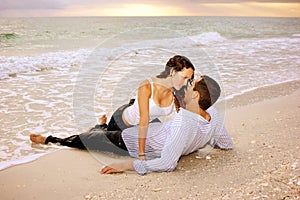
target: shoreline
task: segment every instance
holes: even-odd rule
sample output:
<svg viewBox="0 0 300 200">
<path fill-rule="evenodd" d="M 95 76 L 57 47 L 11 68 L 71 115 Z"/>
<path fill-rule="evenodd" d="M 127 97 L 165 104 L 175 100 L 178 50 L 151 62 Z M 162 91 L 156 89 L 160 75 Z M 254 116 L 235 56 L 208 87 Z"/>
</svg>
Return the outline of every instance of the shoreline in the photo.
<svg viewBox="0 0 300 200">
<path fill-rule="evenodd" d="M 110 175 L 102 175 L 98 173 L 105 162 L 111 162 L 113 158 L 98 157 L 97 159 L 87 152 L 74 149 L 63 149 L 42 157 L 32 162 L 7 168 L 7 169 L 0 171 L 0 195 L 5 199 L 68 199 L 151 199 L 155 198 L 170 199 L 198 199 L 297 199 L 300 195 L 300 161 L 299 157 L 300 143 L 300 107 L 299 103 L 300 91 L 299 87 L 300 81 L 295 81 L 270 87 L 262 88 L 228 101 L 225 116 L 225 124 L 234 141 L 234 150 L 224 151 L 215 149 L 210 153 L 211 159 L 195 159 L 197 153 L 182 157 L 175 171 L 166 173 L 152 173 L 144 176 L 140 176 L 133 172 Z"/>
<path fill-rule="evenodd" d="M 259 88 L 253 89 L 249 91 L 244 92 L 226 100 L 226 106 L 228 106 L 228 108 L 231 108 L 243 106 L 255 103 L 282 96 L 286 96 L 291 94 L 298 90 L 300 87 L 300 80 L 291 80 L 289 81 L 284 82 L 280 83 L 277 83 L 273 85 L 264 86 Z"/>
</svg>

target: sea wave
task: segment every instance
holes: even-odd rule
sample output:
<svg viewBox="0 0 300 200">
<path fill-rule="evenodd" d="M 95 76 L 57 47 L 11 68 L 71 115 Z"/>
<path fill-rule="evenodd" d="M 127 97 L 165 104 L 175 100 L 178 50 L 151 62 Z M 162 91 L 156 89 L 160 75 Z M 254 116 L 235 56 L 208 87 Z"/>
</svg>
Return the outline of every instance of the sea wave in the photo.
<svg viewBox="0 0 300 200">
<path fill-rule="evenodd" d="M 221 34 L 217 32 L 204 32 L 206 33 L 202 33 L 202 34 L 189 37 L 191 39 L 197 44 L 205 45 L 209 45 L 215 43 L 223 42 L 227 40 L 225 37 L 221 36 Z"/>
<path fill-rule="evenodd" d="M 0 162 L 0 171 L 10 167 L 26 163 L 33 161 L 45 155 L 51 153 L 49 152 L 45 153 L 41 153 L 29 156 L 25 156 L 21 158 L 16 160 L 12 160 L 8 161 Z"/>
<path fill-rule="evenodd" d="M 67 70 L 71 66 L 77 65 L 79 66 L 82 62 L 89 54 L 91 50 L 82 49 L 77 51 L 61 52 L 57 52 L 47 53 L 39 55 L 33 56 L 21 56 L 23 57 L 15 56 L 0 56 L 0 80 L 12 77 L 16 77 L 18 74 L 25 73 L 32 73 L 55 69 L 58 70 Z"/>
<path fill-rule="evenodd" d="M 15 33 L 0 33 L 0 41 L 14 39 L 19 36 Z"/>
<path fill-rule="evenodd" d="M 88 57 L 93 51 L 101 51 L 101 56 L 109 58 L 106 54 L 110 51 L 112 55 L 117 55 L 124 53 L 124 49 L 133 51 L 137 54 L 139 49 L 152 48 L 154 52 L 158 49 L 170 49 L 170 50 L 196 47 L 208 45 L 226 40 L 226 39 L 216 32 L 207 32 L 199 35 L 191 36 L 176 37 L 168 39 L 151 39 L 144 41 L 136 41 L 126 42 L 122 41 L 122 35 L 120 38 L 116 37 L 108 40 L 97 48 L 92 50 L 90 49 L 81 49 L 74 51 L 52 52 L 31 56 L 0 56 L 0 80 L 17 76 L 22 73 L 34 73 L 49 70 L 65 70 L 75 65 L 80 66 Z M 119 39 L 121 45 L 112 46 L 108 45 L 113 41 L 117 44 Z M 6 35 L 5 37 L 14 37 L 14 35 Z"/>
<path fill-rule="evenodd" d="M 205 32 L 197 35 L 187 36 L 177 35 L 177 37 L 173 37 L 164 39 L 151 39 L 151 37 L 146 41 L 139 41 L 132 43 L 126 43 L 122 45 L 122 46 L 126 48 L 128 47 L 143 48 L 151 46 L 151 47 L 162 48 L 166 48 L 166 49 L 170 48 L 174 50 L 174 49 L 178 49 L 194 47 L 203 47 L 214 44 L 215 43 L 219 43 L 227 40 L 225 37 L 221 36 L 221 34 L 217 32 Z"/>
<path fill-rule="evenodd" d="M 10 159 L 5 160 L 7 161 L 0 162 L 0 171 L 8 168 L 11 167 L 22 164 L 28 163 L 36 160 L 41 157 L 55 152 L 61 149 L 66 149 L 69 147 L 59 147 L 61 146 L 56 147 L 53 145 L 51 149 L 49 147 L 47 150 L 41 151 L 37 153 L 31 155 L 21 156 L 15 159 L 16 160 Z"/>
</svg>

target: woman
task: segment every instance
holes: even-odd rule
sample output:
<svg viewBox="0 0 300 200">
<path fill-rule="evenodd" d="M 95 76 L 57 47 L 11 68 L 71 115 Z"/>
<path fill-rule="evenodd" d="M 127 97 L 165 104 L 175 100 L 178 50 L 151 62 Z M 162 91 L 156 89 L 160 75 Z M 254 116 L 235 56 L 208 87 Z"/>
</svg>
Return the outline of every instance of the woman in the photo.
<svg viewBox="0 0 300 200">
<path fill-rule="evenodd" d="M 139 159 L 145 159 L 145 144 L 149 122 L 150 122 L 162 116 L 168 116 L 174 111 L 174 104 L 178 110 L 179 105 L 180 107 L 182 96 L 182 92 L 188 81 L 192 81 L 194 77 L 194 72 L 195 68 L 188 58 L 176 54 L 174 57 L 170 58 L 166 65 L 165 70 L 160 74 L 147 80 L 142 81 L 138 89 L 137 101 L 133 101 L 120 107 L 117 111 L 115 111 L 108 125 L 107 129 L 108 131 L 123 130 L 134 125 L 139 125 Z"/>
<path fill-rule="evenodd" d="M 109 132 L 117 131 L 117 134 L 107 134 L 106 137 L 111 141 L 119 141 L 117 146 L 126 151 L 126 146 L 121 138 L 119 132 L 134 125 L 139 125 L 139 137 L 138 141 L 139 145 L 139 159 L 144 160 L 145 158 L 145 146 L 147 133 L 149 122 L 156 121 L 158 117 L 170 115 L 174 110 L 174 105 L 178 109 L 182 104 L 183 96 L 183 92 L 187 83 L 192 81 L 194 77 L 194 72 L 195 68 L 188 58 L 178 55 L 177 55 L 169 59 L 163 72 L 157 76 L 143 81 L 140 85 L 138 90 L 137 101 L 132 100 L 127 104 L 123 105 L 114 112 L 108 125 L 104 124 L 106 121 L 106 115 L 100 117 L 100 125 L 96 125 L 91 131 L 101 128 L 105 128 Z M 50 136 L 46 138 L 38 134 L 31 134 L 30 138 L 32 142 L 46 144 L 49 142 L 62 144 L 62 145 L 84 149 L 85 147 L 79 135 L 74 135 L 63 139 Z M 84 137 L 93 137 L 92 136 L 87 133 Z M 97 141 L 95 141 L 93 145 L 97 146 Z M 109 144 L 107 148 L 111 148 Z"/>
</svg>

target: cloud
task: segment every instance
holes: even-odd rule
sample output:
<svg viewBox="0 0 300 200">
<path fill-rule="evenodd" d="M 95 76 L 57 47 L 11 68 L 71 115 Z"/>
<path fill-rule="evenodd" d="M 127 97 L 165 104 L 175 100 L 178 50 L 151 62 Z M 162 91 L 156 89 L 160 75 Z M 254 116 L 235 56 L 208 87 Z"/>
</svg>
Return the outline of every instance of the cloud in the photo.
<svg viewBox="0 0 300 200">
<path fill-rule="evenodd" d="M 0 0 L 0 10 L 26 10 L 45 9 L 64 9 L 66 6 L 66 4 L 61 0 L 18 0 Z"/>
<path fill-rule="evenodd" d="M 83 7 L 103 6 L 104 9 L 107 6 L 115 6 L 127 4 L 144 4 L 159 5 L 180 6 L 184 6 L 188 4 L 199 4 L 204 3 L 208 4 L 221 3 L 245 3 L 249 2 L 266 3 L 300 3 L 300 0 L 108 0 L 110 1 L 104 0 L 0 0 L 0 10 L 7 10 L 11 9 L 20 10 L 25 9 L 23 10 L 32 9 L 64 9 L 70 7 L 78 7 L 85 6 Z"/>
<path fill-rule="evenodd" d="M 194 3 L 212 3 L 210 4 L 217 3 L 249 3 L 249 2 L 253 3 L 300 3 L 300 0 L 174 0 L 169 2 L 177 2 Z"/>
<path fill-rule="evenodd" d="M 91 15 L 95 16 L 108 15 L 113 13 L 109 11 L 120 11 L 128 12 L 128 8 L 132 10 L 132 15 L 135 15 L 138 11 L 142 12 L 141 7 L 154 10 L 152 15 L 161 15 L 162 12 L 172 15 L 218 15 L 224 13 L 224 15 L 239 13 L 243 14 L 241 10 L 244 9 L 260 8 L 265 9 L 267 5 L 275 6 L 274 11 L 283 9 L 281 3 L 287 6 L 283 7 L 289 12 L 293 12 L 290 10 L 297 10 L 299 7 L 300 0 L 0 0 L 0 17 L 3 16 L 87 16 Z M 115 12 L 112 14 L 121 15 L 122 13 Z M 294 16 L 299 16 L 299 12 L 297 12 Z M 132 9 L 136 7 L 136 10 Z"/>
<path fill-rule="evenodd" d="M 207 4 L 212 4 L 217 3 L 219 4 L 224 3 L 228 4 L 233 3 L 245 3 L 249 2 L 266 3 L 300 3 L 300 0 L 109 0 L 111 1 L 103 0 L 0 0 L 0 10 L 20 10 L 25 9 L 23 10 L 33 9 L 31 10 L 38 9 L 65 9 L 69 7 L 79 7 L 83 6 L 86 7 L 103 6 L 104 9 L 107 6 L 112 6 L 114 7 L 119 5 L 130 4 L 141 4 L 162 5 L 177 6 L 181 6 L 185 7 L 185 5 L 198 4 L 206 3 Z"/>
</svg>

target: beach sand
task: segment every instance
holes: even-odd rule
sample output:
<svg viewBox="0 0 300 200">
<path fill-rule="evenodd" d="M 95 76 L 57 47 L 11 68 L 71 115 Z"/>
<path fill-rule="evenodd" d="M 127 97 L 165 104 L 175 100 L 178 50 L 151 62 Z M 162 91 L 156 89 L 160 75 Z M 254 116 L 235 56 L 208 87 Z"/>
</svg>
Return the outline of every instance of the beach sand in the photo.
<svg viewBox="0 0 300 200">
<path fill-rule="evenodd" d="M 132 172 L 110 175 L 102 175 L 98 172 L 104 165 L 88 152 L 74 149 L 64 149 L 40 158 L 32 162 L 16 166 L 0 171 L 0 199 L 70 199 L 74 200 L 79 199 L 300 199 L 300 105 L 299 101 L 300 93 L 300 82 L 296 81 L 256 90 L 235 98 L 227 102 L 227 108 L 225 114 L 225 122 L 234 142 L 234 149 L 229 151 L 214 149 L 210 154 L 210 158 L 196 159 L 197 153 L 181 158 L 175 171 L 166 173 L 153 173 L 142 176 Z"/>
</svg>

